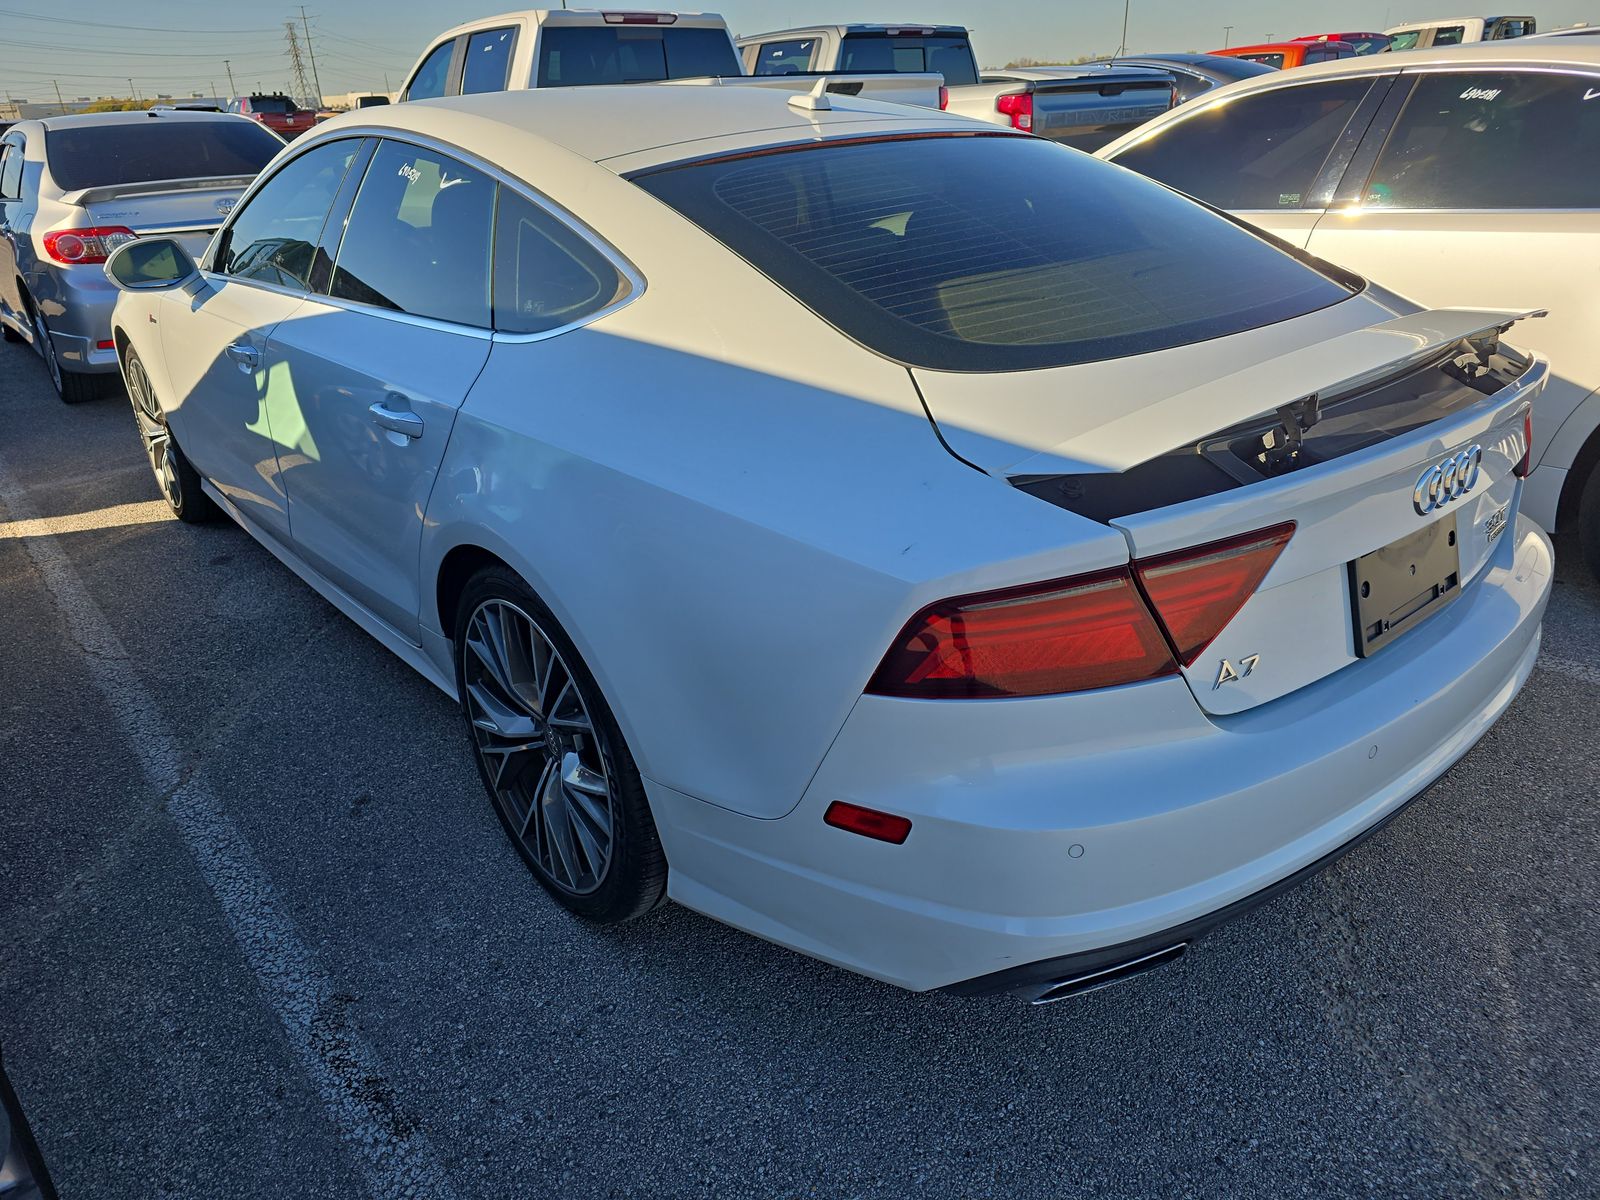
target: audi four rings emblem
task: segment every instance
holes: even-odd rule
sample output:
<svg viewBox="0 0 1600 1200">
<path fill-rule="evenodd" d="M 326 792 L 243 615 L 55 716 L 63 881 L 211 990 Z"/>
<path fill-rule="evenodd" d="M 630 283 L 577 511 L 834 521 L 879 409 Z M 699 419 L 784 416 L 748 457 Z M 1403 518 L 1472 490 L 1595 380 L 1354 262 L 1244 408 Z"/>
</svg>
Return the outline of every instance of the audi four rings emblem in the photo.
<svg viewBox="0 0 1600 1200">
<path fill-rule="evenodd" d="M 1481 444 L 1474 444 L 1466 449 L 1429 467 L 1418 479 L 1413 495 L 1414 509 L 1420 515 L 1426 515 L 1461 497 L 1472 490 L 1478 480 L 1483 450 Z"/>
</svg>

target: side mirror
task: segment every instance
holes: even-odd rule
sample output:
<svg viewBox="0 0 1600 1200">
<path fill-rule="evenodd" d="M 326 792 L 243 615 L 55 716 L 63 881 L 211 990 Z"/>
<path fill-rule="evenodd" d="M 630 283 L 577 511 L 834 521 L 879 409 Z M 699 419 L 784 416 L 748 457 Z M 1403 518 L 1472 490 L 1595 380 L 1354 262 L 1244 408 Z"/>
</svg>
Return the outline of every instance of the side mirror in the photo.
<svg viewBox="0 0 1600 1200">
<path fill-rule="evenodd" d="M 152 237 L 137 239 L 123 245 L 109 256 L 104 267 L 105 275 L 121 291 L 159 291 L 179 288 L 198 277 L 198 268 L 192 256 L 182 244 L 171 238 Z"/>
</svg>

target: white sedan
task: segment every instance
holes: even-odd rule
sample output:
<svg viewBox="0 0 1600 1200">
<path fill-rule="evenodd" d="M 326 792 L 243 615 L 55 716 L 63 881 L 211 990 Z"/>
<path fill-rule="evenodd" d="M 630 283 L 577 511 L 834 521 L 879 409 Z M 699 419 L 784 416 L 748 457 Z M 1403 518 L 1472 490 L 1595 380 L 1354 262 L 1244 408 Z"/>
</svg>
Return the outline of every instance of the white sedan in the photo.
<svg viewBox="0 0 1600 1200">
<path fill-rule="evenodd" d="M 1499 341 L 1519 312 L 1414 309 L 1128 172 L 1025 135 L 937 113 L 848 99 L 658 86 L 510 92 L 368 110 L 323 124 L 269 165 L 197 265 L 172 241 L 132 242 L 106 265 L 121 288 L 114 332 L 139 429 L 166 498 L 185 521 L 225 513 L 462 707 L 484 782 L 511 840 L 548 892 L 574 912 L 604 922 L 641 914 L 666 896 L 759 935 L 907 988 L 1010 989 L 1053 1000 L 1172 959 L 1201 931 L 1321 865 L 1395 813 L 1464 754 L 1509 704 L 1534 665 L 1553 564 L 1548 539 L 1519 515 L 1531 406 L 1547 367 Z"/>
</svg>

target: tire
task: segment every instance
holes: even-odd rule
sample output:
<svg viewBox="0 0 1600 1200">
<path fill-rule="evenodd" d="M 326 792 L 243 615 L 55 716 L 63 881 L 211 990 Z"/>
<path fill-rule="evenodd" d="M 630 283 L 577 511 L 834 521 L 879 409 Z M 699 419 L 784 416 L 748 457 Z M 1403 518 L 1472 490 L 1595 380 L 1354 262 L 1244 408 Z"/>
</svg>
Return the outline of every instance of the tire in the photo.
<svg viewBox="0 0 1600 1200">
<path fill-rule="evenodd" d="M 9 325 L 0 322 L 0 337 L 7 343 L 18 343 L 23 341 L 23 336 Z"/>
<path fill-rule="evenodd" d="M 614 717 L 572 642 L 542 601 L 510 569 L 496 564 L 472 576 L 459 599 L 454 635 L 456 679 L 469 739 L 485 787 L 508 837 L 542 886 L 565 908 L 593 922 L 611 924 L 638 917 L 658 905 L 666 892 L 667 864 L 637 769 Z"/>
<path fill-rule="evenodd" d="M 105 381 L 101 376 L 67 371 L 62 368 L 53 350 L 53 344 L 45 320 L 28 301 L 27 306 L 34 328 L 34 347 L 44 361 L 58 398 L 64 403 L 77 404 L 97 399 L 105 393 Z"/>
<path fill-rule="evenodd" d="M 1578 510 L 1578 535 L 1581 552 L 1590 571 L 1595 577 L 1600 578 L 1600 463 L 1591 469 L 1580 498 Z"/>
<path fill-rule="evenodd" d="M 198 524 L 215 520 L 221 513 L 202 487 L 200 476 L 189 463 L 168 428 L 164 413 L 154 395 L 147 372 L 135 350 L 129 345 L 122 356 L 123 377 L 143 446 L 161 492 L 173 514 L 181 521 Z"/>
</svg>

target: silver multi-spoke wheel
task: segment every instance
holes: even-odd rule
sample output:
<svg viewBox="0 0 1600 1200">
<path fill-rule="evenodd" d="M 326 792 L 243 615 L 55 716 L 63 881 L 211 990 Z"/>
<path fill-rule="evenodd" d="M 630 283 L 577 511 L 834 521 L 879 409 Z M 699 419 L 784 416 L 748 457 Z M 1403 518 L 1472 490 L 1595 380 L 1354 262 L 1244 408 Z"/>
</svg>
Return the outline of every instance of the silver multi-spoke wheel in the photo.
<svg viewBox="0 0 1600 1200">
<path fill-rule="evenodd" d="M 571 670 L 555 644 L 525 610 L 506 599 L 489 599 L 473 610 L 466 624 L 463 659 L 464 700 L 485 777 L 506 822 L 528 856 L 550 883 L 575 897 L 592 893 L 604 882 L 611 862 L 617 818 L 616 795 L 594 721 Z"/>
<path fill-rule="evenodd" d="M 153 393 L 145 368 L 137 357 L 131 357 L 126 366 L 126 384 L 142 440 L 153 471 L 164 496 L 175 512 L 182 509 L 182 501 L 172 440 Z"/>
</svg>

